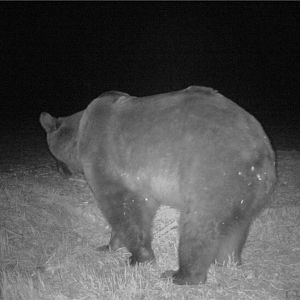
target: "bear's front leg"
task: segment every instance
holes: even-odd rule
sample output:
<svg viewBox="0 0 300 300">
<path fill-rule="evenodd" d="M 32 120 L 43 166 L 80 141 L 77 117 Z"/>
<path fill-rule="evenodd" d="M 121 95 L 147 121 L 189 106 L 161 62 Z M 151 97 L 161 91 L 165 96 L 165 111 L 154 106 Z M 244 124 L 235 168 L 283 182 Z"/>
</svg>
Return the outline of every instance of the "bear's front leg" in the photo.
<svg viewBox="0 0 300 300">
<path fill-rule="evenodd" d="M 97 251 L 115 251 L 125 246 L 122 242 L 119 236 L 118 237 L 118 233 L 113 230 L 111 232 L 111 236 L 109 244 L 101 246 L 97 248 Z"/>
</svg>

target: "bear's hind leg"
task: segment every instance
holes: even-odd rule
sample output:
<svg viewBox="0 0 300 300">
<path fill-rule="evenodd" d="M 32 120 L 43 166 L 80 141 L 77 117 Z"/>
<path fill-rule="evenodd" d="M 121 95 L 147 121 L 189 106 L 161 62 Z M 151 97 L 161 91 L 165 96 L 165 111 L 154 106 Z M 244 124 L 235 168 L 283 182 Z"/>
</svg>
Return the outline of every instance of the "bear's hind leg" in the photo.
<svg viewBox="0 0 300 300">
<path fill-rule="evenodd" d="M 216 221 L 213 214 L 207 212 L 205 213 L 197 211 L 181 212 L 179 231 L 179 267 L 178 271 L 173 272 L 171 271 L 167 271 L 161 275 L 163 278 L 168 277 L 171 275 L 175 284 L 194 284 L 205 283 L 207 276 L 207 272 L 210 266 L 216 258 L 219 234 Z"/>
<path fill-rule="evenodd" d="M 125 203 L 128 203 L 128 207 L 126 207 L 124 211 L 126 220 L 124 224 L 126 224 L 127 228 L 125 226 L 126 233 L 124 234 L 125 238 L 124 242 L 127 248 L 132 254 L 130 258 L 130 264 L 133 265 L 144 262 L 149 261 L 155 261 L 154 253 L 151 246 L 152 240 L 152 225 L 156 212 L 158 208 L 158 204 L 153 200 L 129 196 Z"/>
<path fill-rule="evenodd" d="M 110 248 L 116 249 L 120 246 L 125 246 L 132 255 L 129 262 L 133 265 L 137 263 L 154 260 L 154 254 L 151 246 L 152 238 L 152 222 L 159 205 L 153 200 L 141 197 L 130 191 L 118 183 L 108 182 L 104 183 L 103 179 L 99 185 L 92 185 L 95 197 L 102 212 L 112 228 L 112 235 L 110 245 L 103 246 L 97 249 L 104 251 Z"/>
</svg>

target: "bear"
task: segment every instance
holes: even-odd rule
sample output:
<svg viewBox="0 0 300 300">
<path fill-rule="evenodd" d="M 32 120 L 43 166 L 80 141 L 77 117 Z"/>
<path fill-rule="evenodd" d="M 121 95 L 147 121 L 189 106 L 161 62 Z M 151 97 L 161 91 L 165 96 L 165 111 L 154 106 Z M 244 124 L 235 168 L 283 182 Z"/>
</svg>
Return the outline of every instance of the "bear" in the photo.
<svg viewBox="0 0 300 300">
<path fill-rule="evenodd" d="M 40 114 L 40 122 L 46 133 L 49 150 L 58 162 L 58 170 L 67 176 L 78 172 L 84 175 L 101 211 L 111 227 L 112 233 L 110 243 L 99 248 L 103 250 L 114 250 L 124 246 L 131 253 L 130 265 L 154 261 L 155 257 L 151 246 L 152 238 L 152 223 L 159 206 L 164 205 L 176 208 L 180 213 L 179 223 L 178 270 L 163 272 L 162 278 L 171 277 L 174 283 L 194 285 L 206 282 L 208 269 L 212 263 L 223 264 L 228 262 L 229 258 L 233 259 L 237 264 L 241 264 L 241 254 L 252 222 L 268 203 L 276 182 L 275 157 L 271 144 L 259 122 L 241 107 L 212 88 L 197 86 L 191 86 L 185 89 L 149 96 L 135 97 L 122 92 L 114 91 L 103 93 L 89 104 L 86 109 L 70 116 L 56 118 L 45 112 Z"/>
</svg>

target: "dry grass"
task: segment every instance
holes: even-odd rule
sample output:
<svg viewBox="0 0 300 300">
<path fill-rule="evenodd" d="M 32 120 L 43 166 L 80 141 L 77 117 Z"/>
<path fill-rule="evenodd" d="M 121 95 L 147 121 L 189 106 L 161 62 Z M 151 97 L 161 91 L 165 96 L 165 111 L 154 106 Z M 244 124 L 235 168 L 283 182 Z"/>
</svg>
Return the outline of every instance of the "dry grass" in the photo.
<svg viewBox="0 0 300 300">
<path fill-rule="evenodd" d="M 267 209 L 253 224 L 243 255 L 244 263 L 240 268 L 232 264 L 222 267 L 211 266 L 207 284 L 191 287 L 177 286 L 168 281 L 160 279 L 160 273 L 168 269 L 177 269 L 177 234 L 174 228 L 178 215 L 174 210 L 163 207 L 155 219 L 153 247 L 157 258 L 157 265 L 144 265 L 132 268 L 126 264 L 129 253 L 124 249 L 111 253 L 100 253 L 94 250 L 98 246 L 107 242 L 109 238 L 109 228 L 96 206 L 91 194 L 83 180 L 79 178 L 70 181 L 64 180 L 44 166 L 39 173 L 27 171 L 15 176 L 3 176 L 0 187 L 0 268 L 2 300 L 71 299 L 246 299 L 300 299 L 300 206 L 277 206 Z M 284 197 L 286 188 L 290 180 L 286 174 L 288 161 L 285 154 L 286 163 L 281 163 L 279 190 L 275 193 L 275 197 Z M 299 194 L 297 182 L 293 181 L 292 189 L 289 193 Z M 293 166 L 300 162 L 293 161 Z"/>
</svg>

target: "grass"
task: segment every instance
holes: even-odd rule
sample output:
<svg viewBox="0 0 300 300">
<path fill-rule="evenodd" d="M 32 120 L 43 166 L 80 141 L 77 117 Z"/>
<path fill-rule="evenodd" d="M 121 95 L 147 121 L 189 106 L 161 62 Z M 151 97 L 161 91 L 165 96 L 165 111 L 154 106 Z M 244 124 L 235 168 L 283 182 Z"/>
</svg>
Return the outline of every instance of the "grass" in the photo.
<svg viewBox="0 0 300 300">
<path fill-rule="evenodd" d="M 160 275 L 164 270 L 177 268 L 177 246 L 178 238 L 175 226 L 178 215 L 176 211 L 166 207 L 161 208 L 155 220 L 153 246 L 157 260 L 157 265 L 146 264 L 136 267 L 129 267 L 126 262 L 130 254 L 124 249 L 109 253 L 101 253 L 94 250 L 98 246 L 106 243 L 109 239 L 109 227 L 99 211 L 85 182 L 80 177 L 64 181 L 45 164 L 37 175 L 36 170 L 1 177 L 0 208 L 0 270 L 1 296 L 3 300 L 90 299 L 265 299 L 300 299 L 300 205 L 278 205 L 266 209 L 253 225 L 243 253 L 243 265 L 238 267 L 232 263 L 222 267 L 210 266 L 207 284 L 196 286 L 177 286 L 168 281 L 160 279 Z M 279 165 L 281 169 L 278 190 L 274 197 L 284 197 L 289 185 L 288 164 L 297 165 L 294 159 L 287 159 L 287 155 L 281 155 Z M 294 179 L 291 193 L 298 195 L 300 187 Z"/>
</svg>

